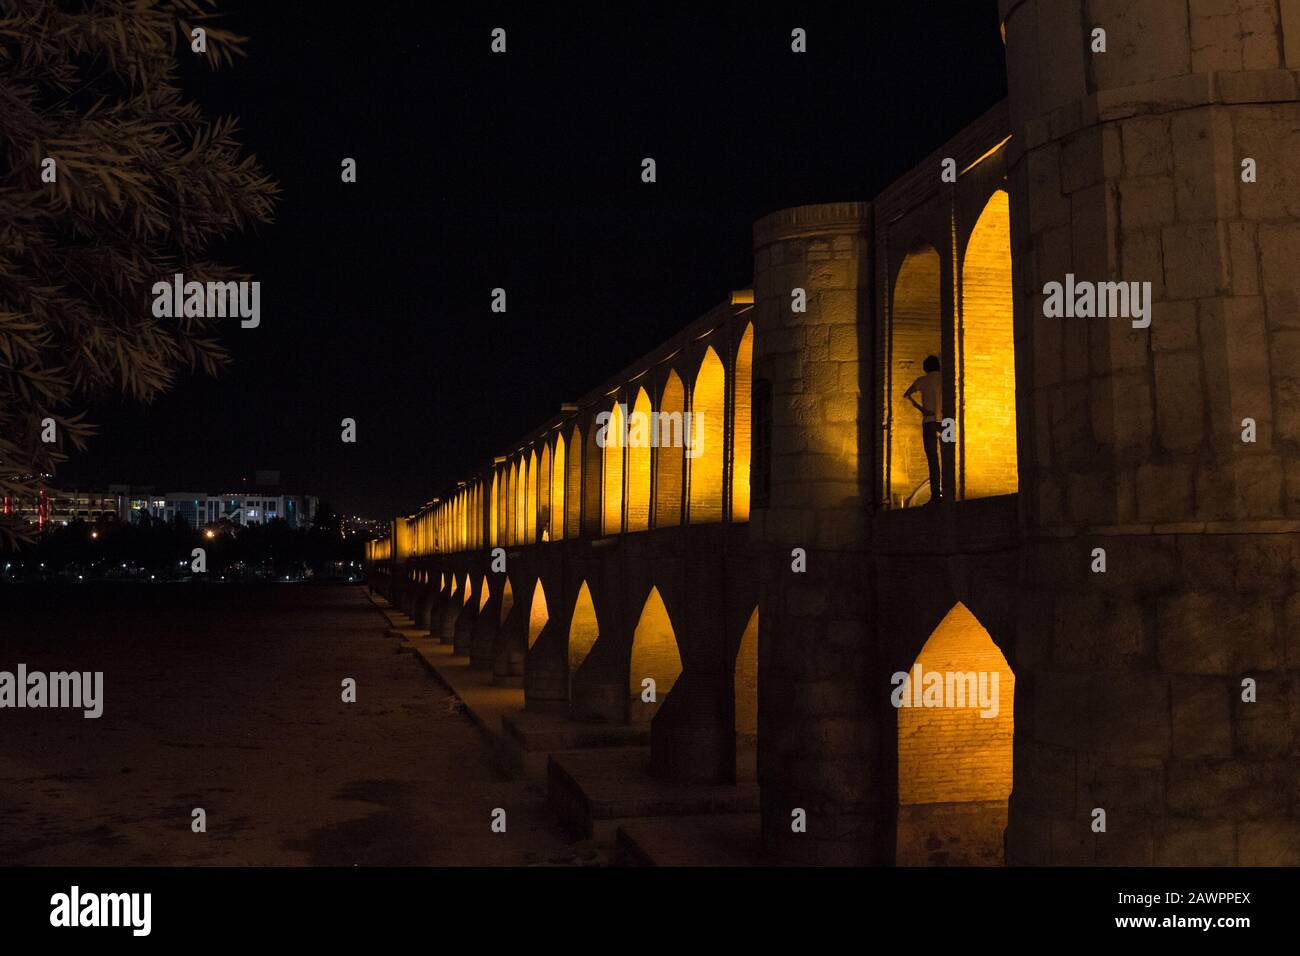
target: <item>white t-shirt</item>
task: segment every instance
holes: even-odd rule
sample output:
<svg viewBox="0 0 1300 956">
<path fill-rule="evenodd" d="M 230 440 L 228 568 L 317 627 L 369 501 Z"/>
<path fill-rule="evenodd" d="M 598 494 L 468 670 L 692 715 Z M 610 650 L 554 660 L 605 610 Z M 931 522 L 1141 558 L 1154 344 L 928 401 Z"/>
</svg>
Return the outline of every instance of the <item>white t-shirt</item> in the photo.
<svg viewBox="0 0 1300 956">
<path fill-rule="evenodd" d="M 923 422 L 939 422 L 942 418 L 942 375 L 940 371 L 927 373 L 916 380 L 908 390 L 909 392 L 916 391 L 920 393 L 920 402 L 927 411 L 923 416 Z"/>
</svg>

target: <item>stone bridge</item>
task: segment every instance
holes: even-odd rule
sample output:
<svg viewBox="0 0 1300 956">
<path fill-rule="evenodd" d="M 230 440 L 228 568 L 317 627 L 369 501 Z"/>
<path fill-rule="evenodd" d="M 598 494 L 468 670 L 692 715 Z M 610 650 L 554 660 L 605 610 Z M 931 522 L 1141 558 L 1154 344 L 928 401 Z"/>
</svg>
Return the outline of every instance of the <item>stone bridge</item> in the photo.
<svg viewBox="0 0 1300 956">
<path fill-rule="evenodd" d="M 776 211 L 754 225 L 754 282 L 537 428 L 369 546 L 369 583 L 503 686 L 522 686 L 524 710 L 649 732 L 648 774 L 681 787 L 759 785 L 763 850 L 769 860 L 836 863 L 1289 864 L 1300 862 L 1300 167 L 1300 6 L 1268 0 L 1188 4 L 1154 0 L 1001 0 L 1010 95 L 872 199 Z M 1044 287 L 1069 275 L 1081 281 L 1151 282 L 1151 321 L 1044 317 Z M 919 415 L 902 396 L 928 354 L 941 359 L 943 500 L 931 502 Z M 926 704 L 924 674 L 997 676 L 997 708 Z M 638 441 L 637 421 L 682 422 L 689 411 L 695 443 Z M 1105 29 L 1107 53 L 1092 52 L 1095 28 Z"/>
</svg>

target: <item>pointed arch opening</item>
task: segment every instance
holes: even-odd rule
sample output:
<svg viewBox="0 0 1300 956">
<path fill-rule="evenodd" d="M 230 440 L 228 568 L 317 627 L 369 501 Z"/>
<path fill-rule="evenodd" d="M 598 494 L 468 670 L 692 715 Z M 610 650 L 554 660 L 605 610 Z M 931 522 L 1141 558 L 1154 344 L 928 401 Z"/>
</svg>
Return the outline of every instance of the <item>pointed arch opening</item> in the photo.
<svg viewBox="0 0 1300 956">
<path fill-rule="evenodd" d="M 651 720 L 676 683 L 682 671 L 682 665 L 676 637 L 667 609 L 657 588 L 652 587 L 643 607 L 634 632 L 628 680 L 629 697 L 628 710 L 629 721 L 637 723 Z"/>
<path fill-rule="evenodd" d="M 510 546 L 517 543 L 516 522 L 519 477 L 517 461 L 511 461 L 509 467 L 509 478 L 506 491 L 505 515 L 506 519 L 506 527 L 504 538 L 506 545 Z"/>
<path fill-rule="evenodd" d="M 684 387 L 676 371 L 670 369 L 662 392 L 657 420 L 658 426 L 656 458 L 655 527 L 677 526 L 681 523 L 684 451 Z"/>
<path fill-rule="evenodd" d="M 750 505 L 750 479 L 752 432 L 752 374 L 753 326 L 751 322 L 746 327 L 736 353 L 734 383 L 733 442 L 732 469 L 732 521 L 748 521 Z"/>
<path fill-rule="evenodd" d="M 531 648 L 541 633 L 549 619 L 548 607 L 545 592 L 540 577 L 535 586 L 530 609 L 527 646 Z"/>
<path fill-rule="evenodd" d="M 499 624 L 503 626 L 513 606 L 514 597 L 511 583 L 508 577 L 505 580 L 503 591 Z"/>
<path fill-rule="evenodd" d="M 650 520 L 651 468 L 651 445 L 652 409 L 649 397 L 645 389 L 640 387 L 629 415 L 627 449 L 627 531 L 634 532 L 648 529 Z"/>
<path fill-rule="evenodd" d="M 741 636 L 735 662 L 733 683 L 734 687 L 736 750 L 736 775 L 738 781 L 756 780 L 758 732 L 758 702 L 759 688 L 758 655 L 759 612 L 756 605 Z"/>
<path fill-rule="evenodd" d="M 478 610 L 481 612 L 490 598 L 490 588 L 488 579 L 485 574 L 480 582 L 479 593 L 479 599 Z"/>
<path fill-rule="evenodd" d="M 552 470 L 552 485 L 550 505 L 550 540 L 559 540 L 565 537 L 565 519 L 566 447 L 563 434 L 556 434 Z"/>
<path fill-rule="evenodd" d="M 537 480 L 537 515 L 535 540 L 548 541 L 553 537 L 551 527 L 552 452 L 550 442 L 544 442 L 541 455 Z"/>
<path fill-rule="evenodd" d="M 567 653 L 570 681 L 570 698 L 572 698 L 572 679 L 599 637 L 599 628 L 596 614 L 589 587 L 585 581 L 581 585 L 576 601 L 569 628 Z"/>
<path fill-rule="evenodd" d="M 940 263 L 939 253 L 931 245 L 922 245 L 906 255 L 894 282 L 889 323 L 887 393 L 884 406 L 889 410 L 887 471 L 890 507 L 905 507 L 923 504 L 929 501 L 931 493 L 928 467 L 923 438 L 923 416 L 904 395 L 905 391 L 926 373 L 922 364 L 931 354 L 942 359 Z M 934 410 L 941 421 L 950 411 L 941 407 Z M 945 454 L 944 443 L 940 443 L 940 455 Z M 940 372 L 946 382 L 948 371 Z"/>
<path fill-rule="evenodd" d="M 473 582 L 471 577 L 467 571 L 465 576 L 463 590 L 462 588 L 463 598 L 463 604 L 467 606 L 470 604 L 473 594 Z"/>
<path fill-rule="evenodd" d="M 471 490 L 471 518 L 469 534 L 469 547 L 477 548 L 482 546 L 482 532 L 484 519 L 483 510 L 483 484 L 476 480 Z"/>
<path fill-rule="evenodd" d="M 460 514 L 461 518 L 460 536 L 461 540 L 460 546 L 462 550 L 467 550 L 472 546 L 473 514 L 473 488 L 469 487 L 462 493 Z"/>
<path fill-rule="evenodd" d="M 962 491 L 964 499 L 1016 493 L 1018 489 L 1012 275 L 1010 244 L 1009 198 L 1006 190 L 997 190 L 991 195 L 968 240 L 962 265 L 960 354 L 962 367 L 957 381 L 958 398 L 962 414 L 960 436 Z"/>
<path fill-rule="evenodd" d="M 625 424 L 624 405 L 616 401 L 612 407 L 604 434 L 603 463 L 603 519 L 602 534 L 609 535 L 622 533 L 623 485 L 623 435 Z"/>
<path fill-rule="evenodd" d="M 575 426 L 572 431 L 569 444 L 569 458 L 567 472 L 565 495 L 566 501 L 566 537 L 579 537 L 582 528 L 583 448 L 583 433 L 580 427 Z"/>
<path fill-rule="evenodd" d="M 521 454 L 517 462 L 515 490 L 513 541 L 516 545 L 526 543 L 525 505 L 527 492 L 527 465 L 526 458 Z"/>
<path fill-rule="evenodd" d="M 588 431 L 583 472 L 582 534 L 589 536 L 600 536 L 604 515 L 602 508 L 602 462 L 604 450 L 597 442 L 599 427 L 593 420 Z"/>
<path fill-rule="evenodd" d="M 1004 656 L 977 618 L 958 602 L 935 628 L 907 673 L 894 675 L 893 701 L 898 714 L 898 814 L 896 856 L 897 865 L 1003 865 L 1003 842 L 1012 777 L 1013 714 L 1015 678 Z"/>
<path fill-rule="evenodd" d="M 687 442 L 686 454 L 689 470 L 689 522 L 694 523 L 720 522 L 723 515 L 723 482 L 725 415 L 725 374 L 722 362 L 711 346 L 706 349 L 697 373 L 691 397 L 691 421 L 685 429 Z"/>
<path fill-rule="evenodd" d="M 524 543 L 533 544 L 537 539 L 537 510 L 539 483 L 538 477 L 539 469 L 538 455 L 533 450 L 528 457 L 527 476 L 524 507 Z"/>
</svg>

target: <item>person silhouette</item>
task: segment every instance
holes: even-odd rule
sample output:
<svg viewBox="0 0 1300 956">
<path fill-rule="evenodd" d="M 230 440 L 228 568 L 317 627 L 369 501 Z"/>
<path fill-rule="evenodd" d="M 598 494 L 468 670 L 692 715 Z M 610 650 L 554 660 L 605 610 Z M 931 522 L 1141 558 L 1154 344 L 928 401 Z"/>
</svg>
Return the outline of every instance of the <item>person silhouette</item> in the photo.
<svg viewBox="0 0 1300 956">
<path fill-rule="evenodd" d="M 942 418 L 942 380 L 940 360 L 935 355 L 928 355 L 923 362 L 924 375 L 917 378 L 903 394 L 922 414 L 922 435 L 924 452 L 927 460 L 932 501 L 942 500 L 942 482 L 939 443 Z M 922 400 L 918 403 L 912 394 L 919 394 Z"/>
</svg>

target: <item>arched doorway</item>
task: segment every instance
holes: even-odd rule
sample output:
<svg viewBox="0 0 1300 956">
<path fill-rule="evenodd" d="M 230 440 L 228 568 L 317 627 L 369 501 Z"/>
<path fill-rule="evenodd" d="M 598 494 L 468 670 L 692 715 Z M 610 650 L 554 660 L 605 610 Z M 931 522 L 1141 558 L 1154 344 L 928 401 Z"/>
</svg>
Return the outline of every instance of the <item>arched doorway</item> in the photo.
<svg viewBox="0 0 1300 956">
<path fill-rule="evenodd" d="M 928 354 L 942 358 L 941 335 L 940 262 L 938 253 L 931 245 L 922 245 L 906 255 L 894 282 L 889 323 L 887 393 L 884 397 L 885 407 L 889 409 L 888 470 L 889 503 L 893 508 L 923 504 L 929 500 L 928 469 L 922 438 L 922 416 L 903 394 L 914 381 L 924 374 L 923 363 Z M 943 409 L 943 417 L 950 417 L 951 410 Z"/>
<path fill-rule="evenodd" d="M 651 484 L 651 438 L 650 434 L 652 410 L 648 394 L 644 388 L 639 388 L 629 419 L 627 459 L 627 531 L 632 532 L 645 530 L 649 527 Z"/>
<path fill-rule="evenodd" d="M 748 521 L 750 505 L 750 480 L 752 429 L 752 385 L 753 323 L 746 326 L 736 353 L 734 379 L 733 440 L 732 470 L 732 509 L 731 520 L 736 521 Z"/>
<path fill-rule="evenodd" d="M 555 440 L 551 477 L 549 540 L 561 540 L 565 535 L 565 486 L 566 472 L 565 441 L 563 435 L 557 434 Z"/>
<path fill-rule="evenodd" d="M 962 264 L 960 357 L 962 370 L 958 382 L 958 400 L 961 407 L 961 440 L 963 497 L 970 498 L 1017 493 L 1018 473 L 1016 438 L 1015 365 L 1012 315 L 1013 301 L 1008 193 L 997 189 L 989 199 L 968 240 Z"/>
<path fill-rule="evenodd" d="M 656 527 L 678 526 L 681 522 L 684 449 L 684 389 L 680 378 L 674 370 L 670 370 L 661 395 L 657 431 L 655 494 L 656 498 L 654 521 Z"/>
<path fill-rule="evenodd" d="M 929 637 L 910 669 L 894 675 L 893 701 L 898 713 L 898 812 L 896 863 L 905 866 L 962 865 L 1003 865 L 1003 838 L 1012 783 L 1014 673 L 986 630 L 961 602 L 953 607 Z"/>
<path fill-rule="evenodd" d="M 690 444 L 686 453 L 689 464 L 689 519 L 691 523 L 704 523 L 720 521 L 723 515 L 723 483 L 725 416 L 725 373 L 723 364 L 711 346 L 706 349 L 697 372 L 691 395 L 691 409 L 692 421 L 685 437 Z"/>
<path fill-rule="evenodd" d="M 623 434 L 625 426 L 624 406 L 617 401 L 613 404 L 604 433 L 603 458 L 603 518 L 602 533 L 606 535 L 618 534 L 622 531 L 623 503 Z"/>
</svg>

